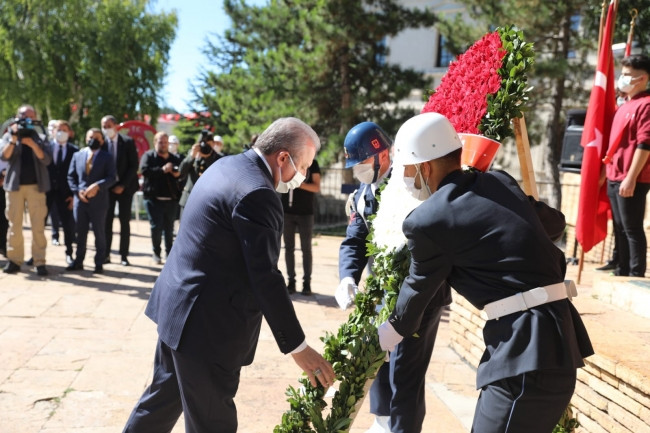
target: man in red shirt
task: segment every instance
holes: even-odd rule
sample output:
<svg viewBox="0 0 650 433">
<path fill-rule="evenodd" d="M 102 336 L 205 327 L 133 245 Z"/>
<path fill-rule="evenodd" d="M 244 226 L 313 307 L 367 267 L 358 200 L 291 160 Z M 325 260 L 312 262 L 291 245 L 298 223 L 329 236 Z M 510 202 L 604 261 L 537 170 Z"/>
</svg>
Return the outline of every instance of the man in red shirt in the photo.
<svg viewBox="0 0 650 433">
<path fill-rule="evenodd" d="M 644 277 L 646 269 L 646 258 L 647 242 L 643 225 L 647 194 L 650 189 L 650 165 L 647 160 L 650 155 L 650 93 L 647 88 L 650 77 L 650 58 L 643 55 L 632 55 L 621 60 L 622 70 L 618 82 L 619 90 L 627 94 L 628 101 L 619 107 L 613 120 L 608 154 L 612 159 L 606 166 L 606 174 L 608 186 L 608 195 L 612 208 L 613 222 L 617 249 L 619 257 L 615 275 Z"/>
</svg>

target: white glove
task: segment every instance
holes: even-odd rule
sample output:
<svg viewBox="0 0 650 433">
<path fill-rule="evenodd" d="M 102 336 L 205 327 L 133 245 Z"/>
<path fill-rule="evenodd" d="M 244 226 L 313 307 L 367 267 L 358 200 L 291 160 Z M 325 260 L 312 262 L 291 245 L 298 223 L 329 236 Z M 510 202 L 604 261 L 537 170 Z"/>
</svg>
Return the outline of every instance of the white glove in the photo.
<svg viewBox="0 0 650 433">
<path fill-rule="evenodd" d="M 344 310 L 348 308 L 353 305 L 354 298 L 358 292 L 358 288 L 354 281 L 353 277 L 344 277 L 341 281 L 337 289 L 335 294 L 335 298 L 340 308 Z"/>
<path fill-rule="evenodd" d="M 382 350 L 390 352 L 394 350 L 395 346 L 400 343 L 404 338 L 399 334 L 397 332 L 389 321 L 386 321 L 380 325 L 378 329 L 379 340 Z"/>
</svg>

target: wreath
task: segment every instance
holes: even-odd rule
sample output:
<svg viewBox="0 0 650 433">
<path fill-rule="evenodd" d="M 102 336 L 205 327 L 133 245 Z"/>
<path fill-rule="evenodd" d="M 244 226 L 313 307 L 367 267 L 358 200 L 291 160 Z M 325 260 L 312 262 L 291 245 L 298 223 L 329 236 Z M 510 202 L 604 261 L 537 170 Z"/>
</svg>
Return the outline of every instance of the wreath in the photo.
<svg viewBox="0 0 650 433">
<path fill-rule="evenodd" d="M 324 344 L 323 356 L 331 362 L 338 380 L 338 387 L 332 399 L 329 413 L 323 417 L 326 406 L 325 391 L 321 384 L 314 388 L 306 377 L 299 378 L 301 388 L 289 387 L 286 393 L 291 408 L 283 414 L 281 424 L 274 427 L 274 433 L 341 432 L 348 431 L 373 379 L 386 357 L 379 344 L 377 326 L 387 319 L 394 307 L 402 283 L 409 271 L 410 256 L 401 227 L 405 216 L 420 203 L 404 191 L 399 170 L 394 170 L 390 182 L 382 187 L 381 200 L 387 206 L 380 206 L 376 217 L 371 218 L 371 232 L 368 238 L 368 254 L 374 258 L 373 273 L 366 280 L 366 288 L 356 296 L 354 310 L 340 327 L 336 335 L 328 333 L 320 339 Z M 481 134 L 498 141 L 513 135 L 510 118 L 521 117 L 523 104 L 528 100 L 527 74 L 533 62 L 532 44 L 525 42 L 521 31 L 513 27 L 504 27 L 485 35 L 451 64 L 439 87 L 431 95 L 422 112 L 435 111 L 447 116 L 458 132 Z M 378 313 L 376 308 L 382 301 L 384 305 Z"/>
</svg>

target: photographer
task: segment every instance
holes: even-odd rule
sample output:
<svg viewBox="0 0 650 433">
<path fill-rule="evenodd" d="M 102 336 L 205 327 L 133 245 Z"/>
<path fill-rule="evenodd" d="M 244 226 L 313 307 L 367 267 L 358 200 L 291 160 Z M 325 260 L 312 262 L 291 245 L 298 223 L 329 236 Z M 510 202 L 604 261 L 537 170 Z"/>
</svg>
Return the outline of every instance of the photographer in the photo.
<svg viewBox="0 0 650 433">
<path fill-rule="evenodd" d="M 173 242 L 173 226 L 180 194 L 179 183 L 180 172 L 179 165 L 181 161 L 179 157 L 169 153 L 168 136 L 165 132 L 158 132 L 154 137 L 154 149 L 147 151 L 142 157 L 140 169 L 144 179 L 143 188 L 144 204 L 149 217 L 153 250 L 153 261 L 157 264 L 162 264 L 161 255 L 161 240 L 164 232 L 166 256 L 169 256 Z"/>
<path fill-rule="evenodd" d="M 16 119 L 0 142 L 0 158 L 8 162 L 4 184 L 6 195 L 6 214 L 9 224 L 7 239 L 7 255 L 8 261 L 3 270 L 6 273 L 16 273 L 24 262 L 24 243 L 22 230 L 23 216 L 26 203 L 29 211 L 32 233 L 32 255 L 37 274 L 42 277 L 48 274 L 45 264 L 47 242 L 45 236 L 45 220 L 47 215 L 46 194 L 50 188 L 50 181 L 47 167 L 52 159 L 49 146 L 47 146 L 36 131 L 35 126 L 42 125 L 36 118 L 35 109 L 29 105 L 23 105 L 18 110 Z"/>
<path fill-rule="evenodd" d="M 183 210 L 194 185 L 198 179 L 205 171 L 212 164 L 221 157 L 214 149 L 214 139 L 213 134 L 206 130 L 201 131 L 201 137 L 199 142 L 193 145 L 187 157 L 180 163 L 180 172 L 182 177 L 187 179 L 180 199 L 180 215 L 182 219 Z"/>
</svg>

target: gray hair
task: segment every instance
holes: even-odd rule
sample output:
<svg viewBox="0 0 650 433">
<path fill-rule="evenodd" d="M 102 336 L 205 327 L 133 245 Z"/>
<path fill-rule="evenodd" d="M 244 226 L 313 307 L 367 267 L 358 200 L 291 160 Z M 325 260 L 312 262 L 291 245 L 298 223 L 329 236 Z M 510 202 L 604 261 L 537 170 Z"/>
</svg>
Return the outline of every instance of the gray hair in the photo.
<svg viewBox="0 0 650 433">
<path fill-rule="evenodd" d="M 276 120 L 263 132 L 259 136 L 254 145 L 254 147 L 259 149 L 263 154 L 268 155 L 273 154 L 281 150 L 285 150 L 294 156 L 300 153 L 309 141 L 315 145 L 317 152 L 320 148 L 320 139 L 314 130 L 308 125 L 300 119 L 293 117 L 285 117 Z"/>
</svg>

